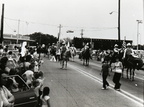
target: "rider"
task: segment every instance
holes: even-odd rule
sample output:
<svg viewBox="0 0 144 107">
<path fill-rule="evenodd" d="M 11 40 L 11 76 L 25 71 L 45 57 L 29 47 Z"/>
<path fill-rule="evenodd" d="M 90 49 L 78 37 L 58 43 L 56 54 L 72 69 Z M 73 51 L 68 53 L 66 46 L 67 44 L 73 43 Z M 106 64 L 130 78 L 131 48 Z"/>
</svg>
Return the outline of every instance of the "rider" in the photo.
<svg viewBox="0 0 144 107">
<path fill-rule="evenodd" d="M 123 58 L 121 59 L 125 59 L 125 61 L 131 62 L 135 61 L 138 65 L 137 64 L 137 69 L 140 69 L 142 65 L 141 59 L 137 56 L 135 54 L 130 43 L 129 44 L 128 42 L 127 47 L 124 51 Z"/>
<path fill-rule="evenodd" d="M 114 57 L 117 57 L 119 53 L 119 49 L 117 44 L 115 44 L 114 47 L 113 52 L 114 50 Z"/>
<path fill-rule="evenodd" d="M 66 49 L 65 42 L 62 42 L 61 51 L 61 57 L 63 60 L 64 54 L 66 51 Z"/>
<path fill-rule="evenodd" d="M 130 43 L 128 43 L 127 46 L 128 47 L 124 50 L 123 59 L 128 60 L 126 59 L 130 58 L 130 55 L 131 57 L 133 53 L 134 55 L 134 52 L 132 48 Z"/>
</svg>

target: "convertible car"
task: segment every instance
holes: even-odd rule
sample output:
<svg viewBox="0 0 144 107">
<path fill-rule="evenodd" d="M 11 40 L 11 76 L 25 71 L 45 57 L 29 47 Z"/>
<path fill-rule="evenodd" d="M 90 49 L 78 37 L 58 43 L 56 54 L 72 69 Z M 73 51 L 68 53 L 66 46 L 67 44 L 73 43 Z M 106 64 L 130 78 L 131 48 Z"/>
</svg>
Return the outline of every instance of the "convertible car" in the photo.
<svg viewBox="0 0 144 107">
<path fill-rule="evenodd" d="M 15 98 L 15 102 L 14 107 L 35 107 L 37 102 L 37 99 L 33 89 L 31 88 L 27 85 L 26 84 L 24 80 L 18 75 L 13 75 L 9 77 L 9 80 L 13 80 L 12 81 L 10 84 L 9 90 L 11 91 Z"/>
</svg>

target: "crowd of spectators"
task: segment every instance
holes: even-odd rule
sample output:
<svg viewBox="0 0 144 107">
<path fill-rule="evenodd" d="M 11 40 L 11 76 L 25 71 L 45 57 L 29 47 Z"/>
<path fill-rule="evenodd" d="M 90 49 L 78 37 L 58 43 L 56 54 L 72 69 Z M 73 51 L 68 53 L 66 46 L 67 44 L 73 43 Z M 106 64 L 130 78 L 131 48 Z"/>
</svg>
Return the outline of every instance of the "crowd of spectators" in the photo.
<svg viewBox="0 0 144 107">
<path fill-rule="evenodd" d="M 7 105 L 14 104 L 14 99 L 13 97 L 13 102 L 8 99 L 10 97 L 8 96 L 15 97 L 11 94 L 14 92 L 21 91 L 20 88 L 20 86 L 21 84 L 17 82 L 16 78 L 7 79 L 6 77 L 5 82 L 4 84 L 2 79 L 4 78 L 3 75 L 7 77 L 8 77 L 12 75 L 19 75 L 25 82 L 30 88 L 33 88 L 38 99 L 38 102 L 40 101 L 40 96 L 42 93 L 43 88 L 43 84 L 44 80 L 43 73 L 40 69 L 40 61 L 39 52 L 38 54 L 36 48 L 30 48 L 26 47 L 26 51 L 25 56 L 21 56 L 21 53 L 18 51 L 17 55 L 19 59 L 17 60 L 19 61 L 13 61 L 19 65 L 17 66 L 10 67 L 8 63 L 9 60 L 14 60 L 16 59 L 12 58 L 13 51 L 5 50 L 5 49 L 1 44 L 0 49 L 0 74 L 1 78 L 0 85 L 1 95 L 3 95 L 2 92 L 3 89 L 5 89 L 7 93 L 7 96 L 3 97 L 5 96 L 0 96 L 0 100 L 1 98 L 2 97 L 6 98 L 1 100 L 0 104 L 4 106 L 5 107 L 12 107 Z M 36 104 L 38 105 L 40 103 Z"/>
</svg>

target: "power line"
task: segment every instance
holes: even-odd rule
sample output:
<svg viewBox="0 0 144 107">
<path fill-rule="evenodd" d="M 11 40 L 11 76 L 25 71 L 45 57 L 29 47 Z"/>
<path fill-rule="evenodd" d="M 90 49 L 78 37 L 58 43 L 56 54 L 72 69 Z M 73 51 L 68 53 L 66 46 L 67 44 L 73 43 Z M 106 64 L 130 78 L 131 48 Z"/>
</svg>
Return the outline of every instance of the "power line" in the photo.
<svg viewBox="0 0 144 107">
<path fill-rule="evenodd" d="M 63 26 L 63 28 L 68 28 L 75 29 L 73 28 L 78 29 L 85 29 L 95 31 L 99 31 L 112 29 L 116 29 L 118 27 L 86 27 L 72 26 Z M 57 25 L 46 24 L 44 23 L 40 23 L 28 21 L 20 20 L 22 22 L 28 24 L 33 24 L 44 25 L 48 26 L 57 27 Z M 6 19 L 15 21 L 19 21 L 19 19 L 15 19 L 4 17 Z"/>
<path fill-rule="evenodd" d="M 11 29 L 13 28 L 9 26 L 11 25 L 7 25 L 9 24 L 5 21 L 4 20 L 5 23 L 9 28 L 10 29 L 15 32 L 15 29 Z"/>
</svg>

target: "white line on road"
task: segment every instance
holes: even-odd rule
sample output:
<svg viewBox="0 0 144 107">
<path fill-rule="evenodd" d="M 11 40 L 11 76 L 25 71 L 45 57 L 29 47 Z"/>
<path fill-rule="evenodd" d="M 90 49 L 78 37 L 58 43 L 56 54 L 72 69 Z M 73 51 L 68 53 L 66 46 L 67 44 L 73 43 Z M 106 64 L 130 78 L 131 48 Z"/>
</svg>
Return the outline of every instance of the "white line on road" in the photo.
<svg viewBox="0 0 144 107">
<path fill-rule="evenodd" d="M 138 104 L 138 105 L 143 106 L 144 106 L 144 102 L 143 99 L 141 99 L 131 94 L 130 93 L 123 90 L 119 91 L 117 91 L 118 93 L 131 100 Z M 101 84 L 102 84 L 102 80 L 97 77 L 92 75 L 92 74 L 85 72 L 85 71 L 78 68 L 72 65 L 70 65 L 68 66 L 75 70 L 79 72 L 92 79 L 95 81 L 100 83 Z M 113 89 L 114 85 L 110 84 L 110 88 L 112 89 L 115 90 Z"/>
</svg>

